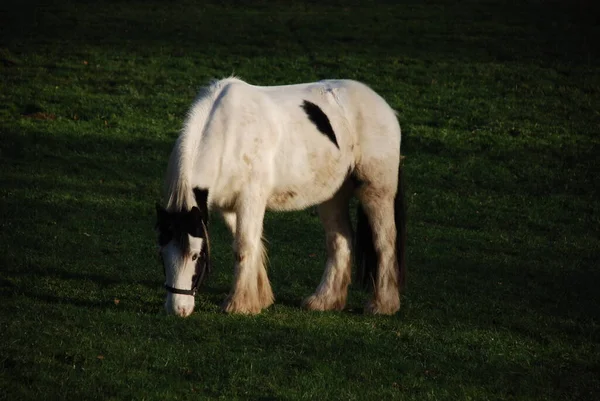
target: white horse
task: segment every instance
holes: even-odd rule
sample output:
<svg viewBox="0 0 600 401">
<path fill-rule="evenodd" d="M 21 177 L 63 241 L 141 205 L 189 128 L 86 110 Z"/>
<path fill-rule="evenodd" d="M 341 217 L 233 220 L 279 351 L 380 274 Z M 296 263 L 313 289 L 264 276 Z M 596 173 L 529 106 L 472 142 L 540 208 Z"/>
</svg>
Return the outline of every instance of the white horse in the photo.
<svg viewBox="0 0 600 401">
<path fill-rule="evenodd" d="M 167 294 L 165 306 L 168 312 L 184 317 L 193 313 L 195 293 L 210 266 L 210 249 L 208 231 L 209 210 L 219 210 L 234 237 L 235 266 L 233 287 L 223 305 L 225 312 L 256 314 L 273 303 L 274 298 L 265 266 L 265 251 L 261 240 L 265 210 L 286 211 L 303 209 L 316 204 L 326 233 L 327 263 L 321 282 L 314 293 L 303 302 L 309 310 L 340 310 L 344 308 L 351 279 L 352 249 L 364 282 L 373 286 L 373 296 L 364 309 L 366 313 L 392 314 L 400 309 L 400 286 L 404 276 L 405 221 L 400 162 L 401 130 L 394 110 L 377 94 L 364 84 L 349 80 L 331 80 L 287 86 L 253 86 L 234 77 L 213 82 L 202 90 L 189 111 L 183 130 L 171 152 L 166 179 L 166 209 L 157 204 L 157 223 L 160 252 L 165 273 Z M 349 211 L 349 200 L 354 194 L 360 201 L 355 245 Z"/>
</svg>

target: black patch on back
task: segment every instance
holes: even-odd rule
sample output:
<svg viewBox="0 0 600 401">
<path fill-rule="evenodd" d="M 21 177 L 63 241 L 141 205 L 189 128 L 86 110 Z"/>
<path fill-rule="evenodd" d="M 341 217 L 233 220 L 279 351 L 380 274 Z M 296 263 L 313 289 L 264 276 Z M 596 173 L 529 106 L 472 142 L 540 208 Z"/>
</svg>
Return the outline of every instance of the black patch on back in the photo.
<svg viewBox="0 0 600 401">
<path fill-rule="evenodd" d="M 313 103 L 306 100 L 304 100 L 301 106 L 307 115 L 311 122 L 313 122 L 319 131 L 329 138 L 333 143 L 339 150 L 339 146 L 334 132 L 328 117 L 321 109 L 320 107 Z"/>
</svg>

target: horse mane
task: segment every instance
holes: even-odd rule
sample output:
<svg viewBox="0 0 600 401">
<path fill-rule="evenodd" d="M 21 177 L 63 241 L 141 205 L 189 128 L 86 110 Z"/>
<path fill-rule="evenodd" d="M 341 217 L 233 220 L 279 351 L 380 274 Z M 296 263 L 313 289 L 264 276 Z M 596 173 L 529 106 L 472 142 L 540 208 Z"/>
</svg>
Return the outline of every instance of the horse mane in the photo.
<svg viewBox="0 0 600 401">
<path fill-rule="evenodd" d="M 192 106 L 188 112 L 181 132 L 174 146 L 169 159 L 165 181 L 165 191 L 166 209 L 171 212 L 176 212 L 188 210 L 196 204 L 193 193 L 192 179 L 191 175 L 200 146 L 200 143 L 212 110 L 214 102 L 223 88 L 230 82 L 243 82 L 237 78 L 232 76 L 221 80 L 213 80 L 206 86 L 201 88 Z"/>
</svg>

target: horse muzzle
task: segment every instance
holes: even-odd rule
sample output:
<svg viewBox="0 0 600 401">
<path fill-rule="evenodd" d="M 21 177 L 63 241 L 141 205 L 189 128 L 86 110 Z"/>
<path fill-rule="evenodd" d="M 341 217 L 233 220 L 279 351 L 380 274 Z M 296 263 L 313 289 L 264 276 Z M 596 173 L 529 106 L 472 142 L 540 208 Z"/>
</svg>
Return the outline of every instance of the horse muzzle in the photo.
<svg viewBox="0 0 600 401">
<path fill-rule="evenodd" d="M 187 317 L 191 315 L 194 309 L 195 304 L 193 296 L 189 295 L 185 295 L 175 294 L 169 293 L 166 298 L 165 309 L 168 314 L 172 314 L 183 318 Z"/>
</svg>

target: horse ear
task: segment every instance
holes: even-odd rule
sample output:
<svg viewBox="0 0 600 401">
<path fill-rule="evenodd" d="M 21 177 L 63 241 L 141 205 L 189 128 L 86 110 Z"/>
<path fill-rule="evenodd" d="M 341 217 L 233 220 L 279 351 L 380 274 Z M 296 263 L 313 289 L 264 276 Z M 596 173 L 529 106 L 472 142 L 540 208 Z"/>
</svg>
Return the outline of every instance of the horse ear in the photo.
<svg viewBox="0 0 600 401">
<path fill-rule="evenodd" d="M 202 220 L 206 223 L 208 223 L 209 214 L 208 211 L 208 189 L 203 189 L 196 187 L 193 191 L 198 207 Z"/>
</svg>

